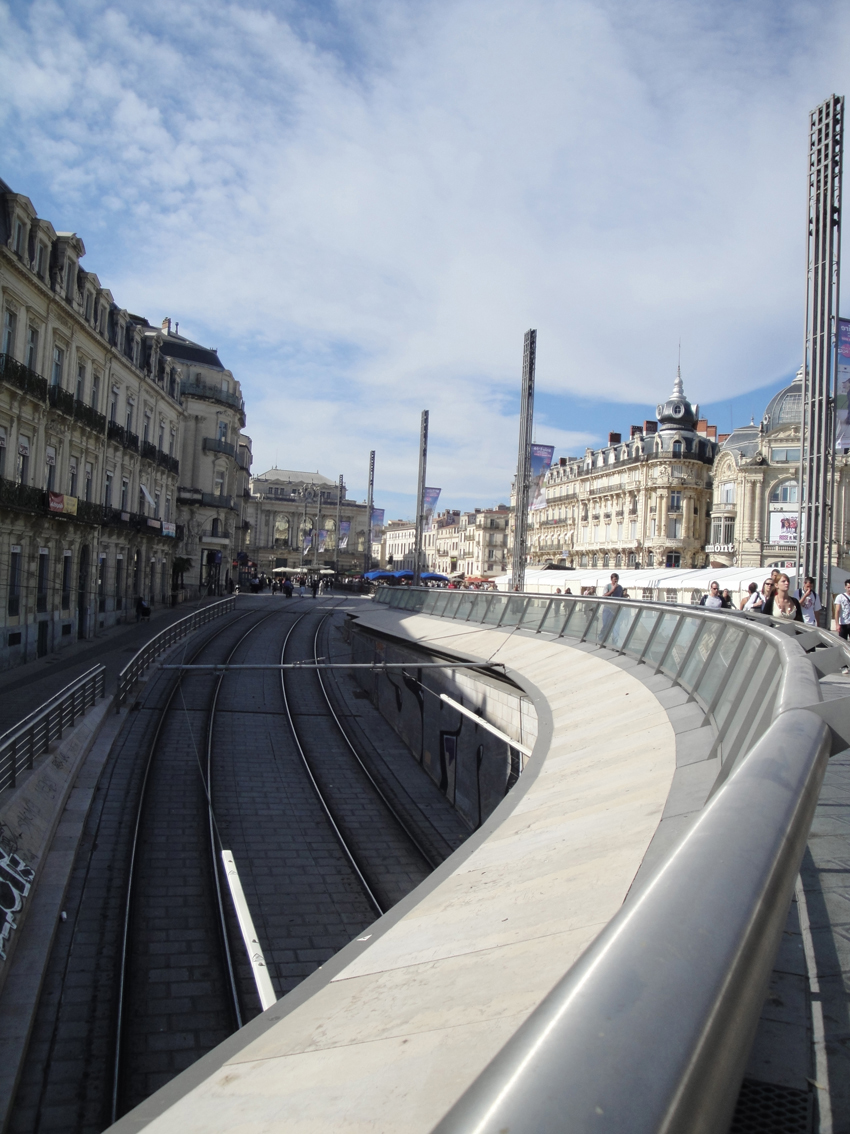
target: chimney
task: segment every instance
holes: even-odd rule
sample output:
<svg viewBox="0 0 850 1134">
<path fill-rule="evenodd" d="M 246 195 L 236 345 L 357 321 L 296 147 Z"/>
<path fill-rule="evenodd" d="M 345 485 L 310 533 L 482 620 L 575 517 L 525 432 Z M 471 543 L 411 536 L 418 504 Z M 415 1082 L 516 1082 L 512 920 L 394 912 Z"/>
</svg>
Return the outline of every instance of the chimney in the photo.
<svg viewBox="0 0 850 1134">
<path fill-rule="evenodd" d="M 565 457 L 560 457 L 559 460 L 559 466 L 563 468 L 564 467 L 566 467 L 567 463 L 567 458 Z"/>
<path fill-rule="evenodd" d="M 657 431 L 658 423 L 655 421 L 651 421 L 645 420 L 643 426 L 643 434 L 655 434 Z"/>
<path fill-rule="evenodd" d="M 171 321 L 170 317 L 165 317 L 162 321 L 161 327 L 162 331 L 166 334 L 171 334 Z"/>
<path fill-rule="evenodd" d="M 717 438 L 718 444 L 722 444 L 729 438 L 730 434 L 726 433 L 727 434 L 719 434 Z"/>
<path fill-rule="evenodd" d="M 614 445 L 621 443 L 621 434 L 618 432 L 609 432 L 608 437 L 608 442 L 609 446 Z"/>
<path fill-rule="evenodd" d="M 707 432 L 708 424 L 707 419 L 698 419 L 696 427 L 696 431 L 699 435 L 706 436 Z"/>
<path fill-rule="evenodd" d="M 640 435 L 642 431 L 640 425 L 632 425 L 630 428 L 630 439 Z"/>
<path fill-rule="evenodd" d="M 708 439 L 716 441 L 717 439 L 717 426 L 706 426 L 706 434 Z"/>
</svg>

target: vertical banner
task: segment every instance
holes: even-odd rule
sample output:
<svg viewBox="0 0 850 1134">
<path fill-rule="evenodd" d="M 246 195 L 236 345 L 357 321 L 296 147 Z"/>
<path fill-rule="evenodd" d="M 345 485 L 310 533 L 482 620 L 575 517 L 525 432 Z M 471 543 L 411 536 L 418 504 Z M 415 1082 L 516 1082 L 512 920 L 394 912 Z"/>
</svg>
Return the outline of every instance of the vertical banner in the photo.
<svg viewBox="0 0 850 1134">
<path fill-rule="evenodd" d="M 423 493 L 423 502 L 424 526 L 423 530 L 430 531 L 431 529 L 432 518 L 441 493 L 441 488 L 433 488 L 425 487 Z"/>
<path fill-rule="evenodd" d="M 320 529 L 318 533 L 318 550 L 320 554 L 325 551 L 327 536 L 327 529 Z"/>
<path fill-rule="evenodd" d="M 385 510 L 372 508 L 371 533 L 371 539 L 372 543 L 379 542 L 384 524 Z"/>
<path fill-rule="evenodd" d="M 835 450 L 838 455 L 845 449 L 850 448 L 850 319 L 838 319 L 838 346 L 837 369 L 835 385 L 836 400 L 835 407 L 836 427 Z"/>
<path fill-rule="evenodd" d="M 351 524 L 351 520 L 344 520 L 340 522 L 339 535 L 339 543 L 338 545 L 340 550 L 347 550 Z"/>
<path fill-rule="evenodd" d="M 312 544 L 312 530 L 305 532 L 303 546 L 305 551 L 311 548 Z"/>
<path fill-rule="evenodd" d="M 551 464 L 555 446 L 532 444 L 531 449 L 531 479 L 529 495 L 531 502 L 531 511 L 538 511 L 546 507 L 545 487 L 545 478 Z"/>
</svg>

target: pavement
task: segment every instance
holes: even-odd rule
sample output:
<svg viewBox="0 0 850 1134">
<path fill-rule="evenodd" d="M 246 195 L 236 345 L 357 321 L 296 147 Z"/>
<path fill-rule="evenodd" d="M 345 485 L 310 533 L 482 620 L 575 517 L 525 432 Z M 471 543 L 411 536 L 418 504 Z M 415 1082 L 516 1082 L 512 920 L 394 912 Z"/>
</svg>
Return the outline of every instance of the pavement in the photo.
<svg viewBox="0 0 850 1134">
<path fill-rule="evenodd" d="M 106 695 L 111 696 L 116 690 L 118 674 L 138 650 L 169 625 L 189 615 L 201 607 L 221 600 L 217 598 L 206 598 L 173 606 L 154 607 L 149 622 L 128 622 L 99 632 L 95 639 L 0 673 L 0 735 L 12 728 L 76 678 L 95 665 L 102 664 L 106 667 Z"/>
</svg>

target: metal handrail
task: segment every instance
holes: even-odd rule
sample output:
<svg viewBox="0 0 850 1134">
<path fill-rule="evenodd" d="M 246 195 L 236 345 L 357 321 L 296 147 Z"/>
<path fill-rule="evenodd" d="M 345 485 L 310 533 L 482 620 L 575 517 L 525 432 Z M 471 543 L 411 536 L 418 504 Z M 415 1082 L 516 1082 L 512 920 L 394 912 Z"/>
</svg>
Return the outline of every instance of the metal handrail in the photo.
<svg viewBox="0 0 850 1134">
<path fill-rule="evenodd" d="M 492 1134 L 504 1130 L 603 1131 L 607 1134 L 726 1134 L 766 992 L 832 743 L 829 728 L 813 708 L 823 701 L 814 662 L 819 647 L 838 644 L 835 638 L 817 629 L 734 612 L 587 596 L 544 596 L 456 592 L 459 598 L 439 604 L 434 591 L 386 588 L 375 599 L 400 609 L 591 642 L 652 667 L 683 687 L 714 730 L 722 767 L 707 803 L 686 834 L 645 882 L 640 882 L 611 921 L 440 1122 L 432 1134 Z"/>
<path fill-rule="evenodd" d="M 33 769 L 35 760 L 47 752 L 51 744 L 62 738 L 65 729 L 75 725 L 78 717 L 83 716 L 105 692 L 105 666 L 97 665 L 80 676 L 45 703 L 0 737 L 0 791 L 16 785 L 19 772 Z"/>
<path fill-rule="evenodd" d="M 124 705 L 135 684 L 153 661 L 172 645 L 202 625 L 233 610 L 235 606 L 235 597 L 230 597 L 208 605 L 167 627 L 144 645 L 119 673 L 116 697 L 116 713 Z"/>
</svg>

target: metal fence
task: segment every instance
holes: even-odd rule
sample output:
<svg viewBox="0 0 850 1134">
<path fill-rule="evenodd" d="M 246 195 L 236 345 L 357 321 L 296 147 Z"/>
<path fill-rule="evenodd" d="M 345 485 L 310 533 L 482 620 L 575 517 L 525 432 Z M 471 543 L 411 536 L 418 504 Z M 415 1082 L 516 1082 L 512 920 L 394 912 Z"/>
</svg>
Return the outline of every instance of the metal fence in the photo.
<svg viewBox="0 0 850 1134">
<path fill-rule="evenodd" d="M 230 597 L 206 606 L 186 617 L 168 626 L 139 650 L 119 674 L 116 698 L 116 711 L 120 710 L 138 680 L 154 660 L 175 643 L 205 623 L 230 612 L 235 608 L 235 597 Z"/>
<path fill-rule="evenodd" d="M 821 672 L 834 672 L 850 661 L 846 645 L 818 628 L 768 618 L 627 600 L 378 588 L 375 599 L 399 610 L 572 639 L 628 656 L 683 688 L 715 732 L 711 754 L 720 756 L 720 770 L 705 806 L 679 841 L 436 1127 L 434 1134 L 490 1134 L 505 1130 L 603 1131 L 607 1134 L 726 1134 L 757 1025 L 833 739 L 822 715 Z"/>
<path fill-rule="evenodd" d="M 50 745 L 62 738 L 65 729 L 73 727 L 79 718 L 87 712 L 105 692 L 105 666 L 99 665 L 89 670 L 67 686 L 51 699 L 0 738 L 0 790 L 15 786 L 20 772 L 32 769 L 36 759 L 46 753 Z"/>
</svg>

